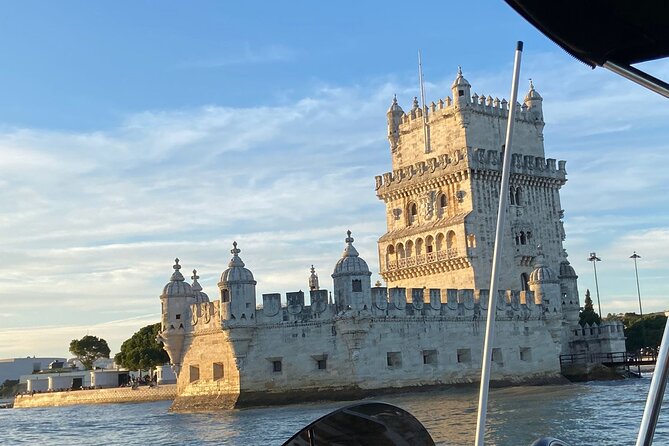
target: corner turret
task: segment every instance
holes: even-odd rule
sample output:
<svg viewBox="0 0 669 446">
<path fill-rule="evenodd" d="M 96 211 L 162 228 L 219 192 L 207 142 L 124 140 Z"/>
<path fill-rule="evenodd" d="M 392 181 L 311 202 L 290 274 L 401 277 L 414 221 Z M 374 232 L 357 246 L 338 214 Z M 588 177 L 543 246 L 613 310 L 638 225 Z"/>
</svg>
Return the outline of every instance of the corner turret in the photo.
<svg viewBox="0 0 669 446">
<path fill-rule="evenodd" d="M 547 311 L 551 313 L 556 313 L 561 309 L 560 288 L 557 275 L 554 270 L 544 263 L 544 258 L 541 246 L 538 246 L 534 269 L 530 274 L 528 283 L 531 291 L 535 293 L 535 302 L 538 304 L 543 304 Z"/>
<path fill-rule="evenodd" d="M 371 306 L 371 273 L 366 262 L 361 258 L 353 245 L 354 240 L 351 236 L 351 231 L 347 231 L 346 245 L 342 257 L 337 263 L 334 269 L 332 276 L 334 283 L 335 303 L 337 312 L 345 311 L 349 309 L 358 310 L 369 310 Z"/>
<path fill-rule="evenodd" d="M 392 152 L 396 151 L 399 141 L 399 127 L 401 123 L 404 112 L 397 102 L 396 96 L 394 96 L 392 103 L 387 113 L 388 131 L 388 138 Z"/>
<path fill-rule="evenodd" d="M 170 362 L 174 371 L 177 375 L 180 371 L 183 353 L 184 338 L 186 333 L 191 330 L 190 323 L 191 319 L 190 312 L 190 306 L 193 301 L 194 297 L 192 289 L 190 285 L 186 283 L 183 276 L 180 272 L 181 266 L 177 257 L 173 267 L 174 271 L 168 283 L 166 284 L 160 297 L 161 301 L 161 331 L 158 335 L 157 339 L 162 342 L 170 358 Z"/>
<path fill-rule="evenodd" d="M 524 99 L 524 103 L 527 107 L 527 112 L 533 117 L 535 121 L 539 121 L 543 122 L 543 118 L 542 103 L 543 99 L 535 89 L 531 78 L 530 80 L 529 90 Z"/>
<path fill-rule="evenodd" d="M 191 277 L 193 281 L 191 285 L 192 290 L 193 294 L 193 303 L 209 302 L 209 298 L 207 294 L 202 291 L 203 290 L 201 286 L 197 280 L 199 277 L 195 268 Z"/>
<path fill-rule="evenodd" d="M 458 71 L 457 76 L 452 85 L 451 88 L 452 91 L 454 104 L 458 107 L 463 107 L 467 106 L 470 102 L 471 94 L 471 86 L 469 82 L 464 78 L 462 72 L 461 67 L 458 67 Z"/>
<path fill-rule="evenodd" d="M 233 256 L 228 265 L 228 269 L 223 272 L 218 286 L 220 291 L 221 307 L 221 318 L 224 324 L 234 326 L 256 324 L 255 304 L 256 300 L 255 293 L 256 282 L 251 271 L 245 268 L 245 264 L 239 256 L 241 250 L 237 248 L 237 243 L 235 240 L 231 252 Z"/>
</svg>

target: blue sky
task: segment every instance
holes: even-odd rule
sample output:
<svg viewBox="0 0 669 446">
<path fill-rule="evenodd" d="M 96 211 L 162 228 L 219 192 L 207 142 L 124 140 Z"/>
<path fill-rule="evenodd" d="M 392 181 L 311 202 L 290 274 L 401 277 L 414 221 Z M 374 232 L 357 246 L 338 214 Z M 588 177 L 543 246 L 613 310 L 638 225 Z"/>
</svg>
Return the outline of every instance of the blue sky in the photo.
<svg viewBox="0 0 669 446">
<path fill-rule="evenodd" d="M 311 263 L 315 265 L 324 288 L 331 288 L 330 272 L 342 252 L 346 229 L 352 229 L 357 248 L 377 274 L 376 239 L 385 232 L 384 206 L 374 196 L 374 176 L 391 169 L 384 116 L 394 93 L 406 109 L 417 92 L 417 50 L 422 49 L 427 101 L 447 97 L 459 64 L 476 93 L 508 98 L 515 41 L 525 41 L 522 93 L 530 76 L 544 99 L 546 156 L 567 160 L 568 181 L 562 192 L 569 258 L 578 273 L 581 296 L 595 285 L 588 253 L 595 250 L 603 260 L 597 265 L 603 313 L 638 310 L 633 264 L 629 257 L 635 249 L 641 256 L 639 271 L 645 312 L 666 310 L 669 225 L 667 102 L 601 69 L 592 71 L 551 44 L 501 2 L 424 2 L 422 11 L 405 2 L 178 2 L 120 1 L 105 5 L 86 1 L 60 3 L 27 1 L 6 4 L 0 22 L 0 236 L 4 272 L 0 278 L 0 356 L 65 355 L 70 340 L 90 333 L 106 338 L 115 353 L 123 340 L 144 325 L 159 320 L 159 296 L 177 255 L 187 271 L 197 268 L 206 292 L 214 298 L 220 273 L 226 268 L 232 241 L 237 239 L 245 262 L 258 280 L 258 294 L 305 289 Z M 669 62 L 648 63 L 653 74 L 669 78 Z"/>
</svg>

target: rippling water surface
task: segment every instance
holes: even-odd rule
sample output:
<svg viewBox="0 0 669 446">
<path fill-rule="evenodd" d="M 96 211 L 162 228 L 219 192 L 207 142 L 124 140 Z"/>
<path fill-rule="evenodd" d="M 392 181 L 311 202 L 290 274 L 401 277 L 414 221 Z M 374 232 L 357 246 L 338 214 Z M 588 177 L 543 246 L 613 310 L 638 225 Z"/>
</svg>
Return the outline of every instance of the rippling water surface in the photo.
<svg viewBox="0 0 669 446">
<path fill-rule="evenodd" d="M 279 445 L 307 423 L 347 403 L 319 403 L 273 408 L 252 409 L 202 414 L 168 414 L 169 402 L 80 406 L 53 408 L 0 410 L 0 443 L 4 445 L 27 444 L 180 445 Z M 650 378 L 638 380 L 534 387 L 519 387 L 491 390 L 490 399 L 487 444 L 503 446 L 529 445 L 535 438 L 548 435 L 560 438 L 574 445 L 633 445 L 642 414 Z M 386 396 L 376 399 L 400 406 L 415 415 L 428 429 L 439 445 L 472 445 L 476 419 L 477 389 L 470 388 Z M 669 445 L 669 416 L 661 413 L 654 445 Z"/>
</svg>

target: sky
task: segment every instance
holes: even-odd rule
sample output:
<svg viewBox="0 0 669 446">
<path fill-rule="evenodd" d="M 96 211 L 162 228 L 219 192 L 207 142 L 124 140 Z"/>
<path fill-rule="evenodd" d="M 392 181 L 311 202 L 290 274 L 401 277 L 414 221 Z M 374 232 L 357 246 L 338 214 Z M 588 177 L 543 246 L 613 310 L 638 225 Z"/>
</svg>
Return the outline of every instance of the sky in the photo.
<svg viewBox="0 0 669 446">
<path fill-rule="evenodd" d="M 459 65 L 477 94 L 509 98 L 515 41 L 525 41 L 521 75 L 521 94 L 525 93 L 529 77 L 544 99 L 546 157 L 567 160 L 568 181 L 561 191 L 567 237 L 563 244 L 578 275 L 581 300 L 588 288 L 596 300 L 593 265 L 587 261 L 590 251 L 602 259 L 597 268 L 602 314 L 639 311 L 632 253 L 637 251 L 640 289 L 644 313 L 668 310 L 669 274 L 669 141 L 666 136 L 669 108 L 663 99 L 602 69 L 591 70 L 552 44 L 502 2 L 479 1 L 460 2 L 424 1 L 421 9 L 406 2 L 314 2 L 120 1 L 104 3 L 84 1 L 53 2 L 29 0 L 4 4 L 0 22 L 0 249 L 4 272 L 0 276 L 0 357 L 68 356 L 69 341 L 89 334 L 106 338 L 114 354 L 135 331 L 160 319 L 159 295 L 170 277 L 175 256 L 180 258 L 186 278 L 195 267 L 205 291 L 215 299 L 220 275 L 227 267 L 232 241 L 238 241 L 242 258 L 257 280 L 257 294 L 306 290 L 310 265 L 315 266 L 323 288 L 332 289 L 330 274 L 343 249 L 347 229 L 352 230 L 356 247 L 379 280 L 376 241 L 385 231 L 385 208 L 375 195 L 374 176 L 391 170 L 385 115 L 394 93 L 405 110 L 418 93 L 417 52 L 422 51 L 427 102 L 448 96 Z M 669 61 L 656 61 L 642 66 L 659 78 L 669 79 Z"/>
</svg>

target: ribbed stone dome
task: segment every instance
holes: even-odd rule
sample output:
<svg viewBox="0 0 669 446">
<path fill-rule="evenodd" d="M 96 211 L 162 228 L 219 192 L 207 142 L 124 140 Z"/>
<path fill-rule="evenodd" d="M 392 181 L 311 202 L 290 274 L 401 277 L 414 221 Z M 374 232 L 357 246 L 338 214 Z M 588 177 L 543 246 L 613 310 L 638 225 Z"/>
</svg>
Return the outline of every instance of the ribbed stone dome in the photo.
<svg viewBox="0 0 669 446">
<path fill-rule="evenodd" d="M 530 80 L 530 89 L 526 95 L 524 99 L 524 103 L 530 100 L 542 100 L 542 98 L 539 93 L 535 90 L 532 80 Z"/>
<path fill-rule="evenodd" d="M 222 273 L 220 283 L 230 283 L 234 282 L 239 283 L 244 283 L 255 282 L 253 275 L 250 270 L 244 268 L 245 264 L 238 255 L 242 251 L 237 248 L 237 244 L 236 240 L 233 244 L 233 248 L 231 252 L 233 256 L 228 265 L 229 268 Z"/>
<path fill-rule="evenodd" d="M 530 273 L 529 282 L 539 283 L 540 282 L 546 283 L 553 282 L 557 282 L 558 277 L 556 273 L 549 266 L 545 265 L 544 261 L 544 257 L 541 251 L 541 249 L 539 246 L 539 252 L 536 257 L 535 266 L 534 270 Z"/>
<path fill-rule="evenodd" d="M 470 83 L 464 78 L 462 72 L 461 67 L 458 67 L 458 73 L 456 78 L 453 83 L 451 88 L 453 88 L 461 86 L 467 87 L 471 87 Z"/>
<path fill-rule="evenodd" d="M 396 96 L 395 96 L 391 105 L 387 113 L 396 113 L 403 114 L 404 112 L 400 105 L 398 103 Z"/>
<path fill-rule="evenodd" d="M 165 286 L 163 290 L 163 295 L 171 297 L 192 297 L 193 293 L 191 285 L 185 282 L 183 275 L 180 273 L 181 265 L 180 266 L 178 257 L 175 261 L 175 265 L 173 266 L 174 272 L 171 277 L 170 280 Z"/>
<path fill-rule="evenodd" d="M 201 286 L 197 280 L 199 277 L 196 270 L 194 268 L 192 278 L 193 282 L 191 286 L 195 303 L 209 302 L 209 298 L 207 294 L 203 292 Z"/>
<path fill-rule="evenodd" d="M 560 267 L 559 276 L 562 277 L 566 277 L 575 278 L 579 277 L 576 274 L 574 269 L 567 260 L 565 260 L 560 263 Z"/>
<path fill-rule="evenodd" d="M 352 243 L 354 240 L 351 236 L 351 231 L 346 232 L 348 236 L 345 240 L 347 244 L 342 255 L 342 258 L 337 262 L 332 275 L 333 278 L 343 275 L 354 274 L 360 274 L 371 275 L 367 264 L 359 255 Z"/>
</svg>

